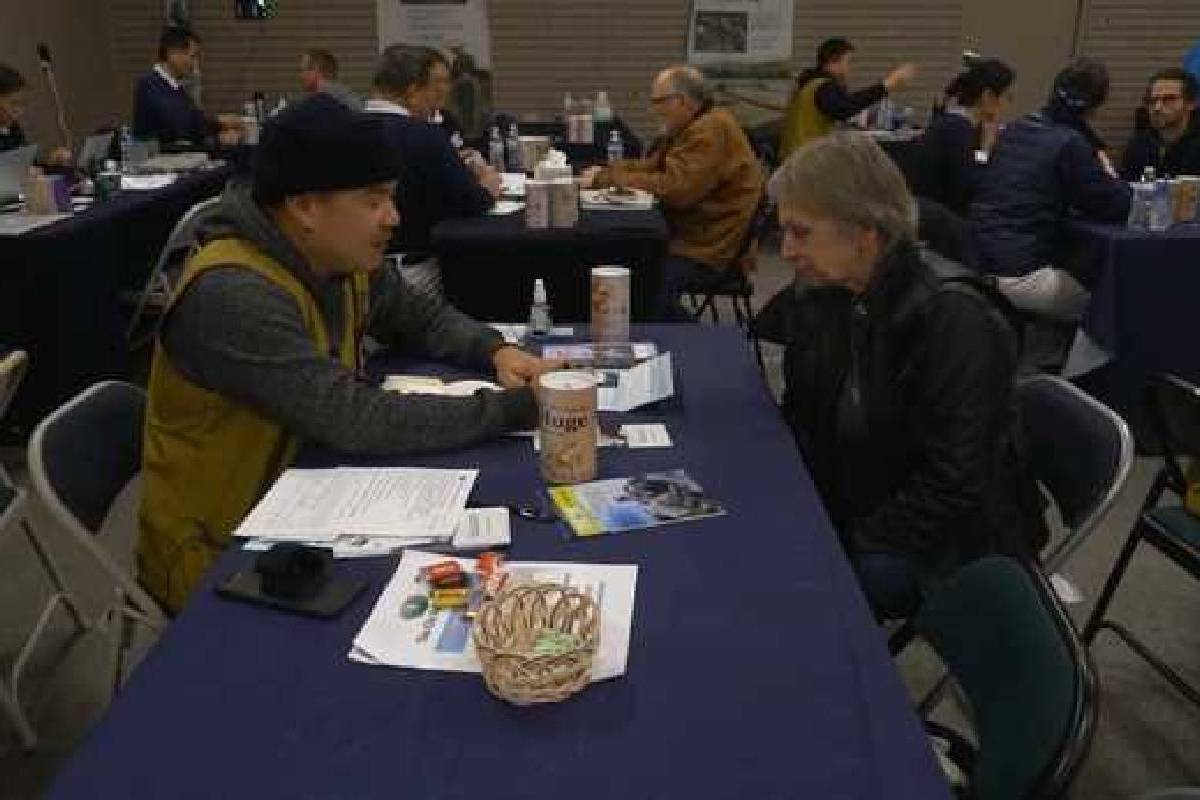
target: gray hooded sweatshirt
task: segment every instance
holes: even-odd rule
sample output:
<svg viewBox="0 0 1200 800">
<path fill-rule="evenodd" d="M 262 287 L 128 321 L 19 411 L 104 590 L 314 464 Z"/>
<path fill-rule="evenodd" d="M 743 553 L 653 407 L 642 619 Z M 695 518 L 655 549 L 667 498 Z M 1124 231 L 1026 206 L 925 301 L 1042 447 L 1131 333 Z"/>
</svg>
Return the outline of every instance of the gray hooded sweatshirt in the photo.
<svg viewBox="0 0 1200 800">
<path fill-rule="evenodd" d="M 302 440 L 349 453 L 388 454 L 437 451 L 465 447 L 509 431 L 532 428 L 536 423 L 537 405 L 531 389 L 482 392 L 463 398 L 397 395 L 364 383 L 333 356 L 319 351 L 306 329 L 298 305 L 287 292 L 254 273 L 234 266 L 215 269 L 195 279 L 177 300 L 158 335 L 173 365 L 192 382 L 250 407 L 279 423 Z M 386 266 L 372 276 L 368 333 L 378 342 L 419 358 L 443 361 L 471 369 L 492 372 L 491 357 L 503 341 L 497 332 L 455 310 L 441 298 L 413 291 L 394 269 Z M 253 243 L 296 275 L 322 308 L 334 354 L 342 328 L 343 278 L 317 278 L 287 238 L 253 201 L 247 183 L 233 182 L 216 205 L 205 213 L 196 227 L 199 243 L 232 235 Z"/>
</svg>

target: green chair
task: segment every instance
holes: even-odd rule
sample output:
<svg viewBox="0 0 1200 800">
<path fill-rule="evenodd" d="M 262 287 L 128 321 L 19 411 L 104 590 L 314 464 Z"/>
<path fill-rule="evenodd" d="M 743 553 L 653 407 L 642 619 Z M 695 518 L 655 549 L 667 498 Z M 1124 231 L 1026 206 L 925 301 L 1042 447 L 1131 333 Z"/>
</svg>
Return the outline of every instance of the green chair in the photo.
<svg viewBox="0 0 1200 800">
<path fill-rule="evenodd" d="M 976 561 L 960 570 L 950 582 L 928 597 L 915 621 L 918 633 L 934 648 L 966 695 L 979 745 L 972 758 L 960 764 L 969 777 L 968 797 L 978 800 L 1020 800 L 1063 796 L 1089 748 L 1097 711 L 1097 686 L 1088 656 L 1061 604 L 1039 570 L 1012 558 L 996 556 Z M 951 746 L 951 753 L 971 747 L 961 738 Z M 939 726 L 933 732 L 943 739 L 947 731 Z"/>
<path fill-rule="evenodd" d="M 1109 604 L 1138 546 L 1144 541 L 1196 579 L 1200 581 L 1200 518 L 1191 513 L 1180 504 L 1158 505 L 1167 490 L 1181 498 L 1187 489 L 1180 456 L 1200 457 L 1200 388 L 1175 376 L 1162 376 L 1148 392 L 1149 421 L 1162 449 L 1164 463 L 1145 500 L 1141 514 L 1118 556 L 1084 629 L 1083 639 L 1090 646 L 1101 629 L 1112 631 L 1193 704 L 1200 706 L 1200 692 L 1160 659 L 1123 625 L 1106 617 Z"/>
</svg>

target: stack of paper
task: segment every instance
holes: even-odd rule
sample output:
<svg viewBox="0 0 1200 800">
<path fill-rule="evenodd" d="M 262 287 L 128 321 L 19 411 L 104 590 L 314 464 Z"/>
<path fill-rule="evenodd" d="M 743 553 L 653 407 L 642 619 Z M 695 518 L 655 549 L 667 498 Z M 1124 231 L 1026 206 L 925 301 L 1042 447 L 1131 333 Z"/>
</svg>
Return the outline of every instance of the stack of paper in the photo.
<svg viewBox="0 0 1200 800">
<path fill-rule="evenodd" d="M 410 550 L 405 552 L 392 578 L 354 641 L 349 658 L 354 661 L 371 665 L 460 672 L 480 672 L 480 666 L 473 647 L 470 622 L 461 610 L 428 611 L 421 616 L 407 617 L 401 610 L 408 598 L 426 593 L 426 585 L 420 577 L 420 568 L 447 558 L 436 554 Z M 600 606 L 601 621 L 600 646 L 593 664 L 592 680 L 602 680 L 624 674 L 627 666 L 637 572 L 636 565 L 606 565 L 563 563 L 514 563 L 507 565 L 510 581 L 518 583 L 543 582 L 572 586 L 590 595 Z M 472 559 L 458 559 L 466 571 L 473 572 L 476 564 Z"/>
<path fill-rule="evenodd" d="M 344 555 L 377 555 L 409 546 L 452 542 L 465 514 L 465 505 L 477 475 L 477 470 L 344 467 L 314 470 L 294 469 L 286 471 L 233 534 L 259 543 L 292 542 L 327 546 Z"/>
</svg>

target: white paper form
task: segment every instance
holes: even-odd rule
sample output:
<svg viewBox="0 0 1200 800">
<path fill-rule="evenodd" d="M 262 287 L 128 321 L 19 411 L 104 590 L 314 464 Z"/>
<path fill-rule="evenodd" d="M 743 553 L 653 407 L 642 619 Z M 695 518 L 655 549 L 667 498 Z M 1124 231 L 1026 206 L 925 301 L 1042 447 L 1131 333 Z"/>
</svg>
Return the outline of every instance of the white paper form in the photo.
<svg viewBox="0 0 1200 800">
<path fill-rule="evenodd" d="M 319 470 L 290 469 L 286 471 L 235 531 L 236 536 L 284 541 L 331 541 L 340 536 L 369 535 L 400 538 L 449 539 L 460 521 L 468 497 L 477 475 L 477 470 L 339 467 Z"/>
<path fill-rule="evenodd" d="M 624 412 L 671 397 L 674 393 L 672 364 L 670 353 L 663 353 L 632 368 L 624 370 L 600 370 L 601 383 L 598 393 L 598 410 Z"/>
<path fill-rule="evenodd" d="M 653 424 L 629 424 L 621 425 L 619 429 L 619 435 L 624 439 L 626 444 L 630 449 L 653 448 L 670 448 L 672 444 L 666 425 L 659 423 Z"/>
<path fill-rule="evenodd" d="M 427 588 L 420 576 L 420 568 L 436 562 L 446 560 L 446 556 L 410 550 L 405 552 L 391 580 L 355 640 L 349 655 L 350 660 L 373 665 L 460 672 L 480 672 L 480 666 L 473 647 L 470 625 L 461 612 L 452 611 L 430 612 L 413 619 L 405 619 L 400 609 L 410 596 L 426 594 Z M 604 565 L 536 562 L 508 564 L 509 581 L 558 583 L 579 588 L 597 600 L 601 613 L 600 647 L 593 664 L 592 680 L 603 680 L 624 674 L 627 667 L 637 572 L 637 565 Z M 459 558 L 459 562 L 468 573 L 475 569 L 475 560 Z"/>
</svg>

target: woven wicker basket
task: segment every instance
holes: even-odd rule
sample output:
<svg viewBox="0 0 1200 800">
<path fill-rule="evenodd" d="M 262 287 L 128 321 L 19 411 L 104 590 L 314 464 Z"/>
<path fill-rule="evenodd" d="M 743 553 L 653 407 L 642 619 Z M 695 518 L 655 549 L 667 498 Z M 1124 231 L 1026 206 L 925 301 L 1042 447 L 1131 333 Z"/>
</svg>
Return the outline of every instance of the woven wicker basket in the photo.
<svg viewBox="0 0 1200 800">
<path fill-rule="evenodd" d="M 556 584 L 524 584 L 505 589 L 495 598 L 482 606 L 473 626 L 474 645 L 482 666 L 482 674 L 488 690 L 496 696 L 513 704 L 522 706 L 563 700 L 585 687 L 590 681 L 592 663 L 599 646 L 600 626 L 600 609 L 591 598 L 575 589 Z M 553 655 L 535 654 L 533 645 L 542 632 L 566 633 L 576 637 L 578 645 L 566 652 Z"/>
</svg>

